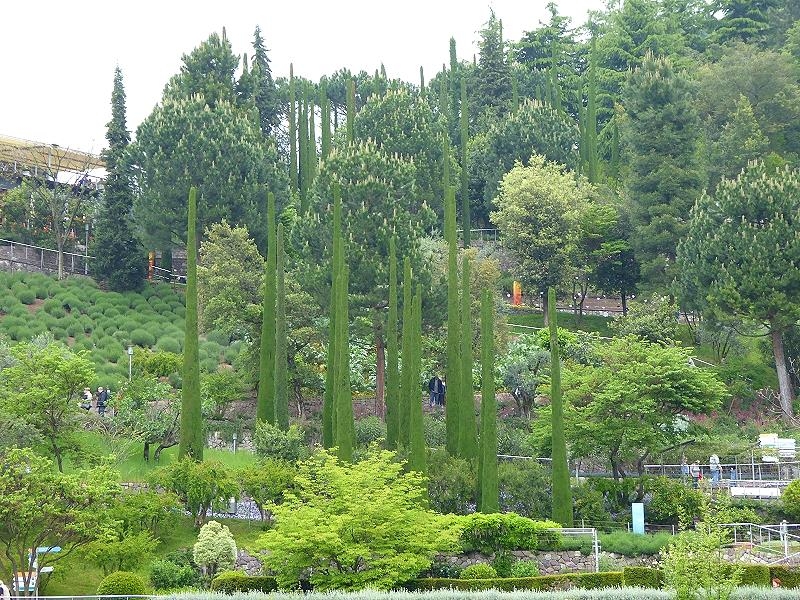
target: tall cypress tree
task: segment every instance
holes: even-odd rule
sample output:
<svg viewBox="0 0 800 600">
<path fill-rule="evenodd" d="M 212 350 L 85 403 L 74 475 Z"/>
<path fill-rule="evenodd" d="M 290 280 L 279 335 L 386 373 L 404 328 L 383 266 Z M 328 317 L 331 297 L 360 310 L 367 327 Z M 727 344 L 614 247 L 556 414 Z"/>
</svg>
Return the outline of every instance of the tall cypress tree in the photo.
<svg viewBox="0 0 800 600">
<path fill-rule="evenodd" d="M 468 158 L 467 150 L 469 138 L 469 107 L 467 99 L 466 84 L 465 78 L 461 79 L 461 105 L 460 122 L 461 166 L 461 190 L 462 212 L 463 245 L 467 249 L 471 243 L 471 216 L 469 192 L 469 175 L 467 162 Z"/>
<path fill-rule="evenodd" d="M 182 397 L 179 440 L 179 457 L 189 457 L 196 461 L 203 461 L 204 440 L 201 403 L 199 365 L 197 295 L 197 240 L 196 236 L 197 218 L 197 190 L 193 187 L 189 191 L 187 234 L 187 272 L 185 326 L 185 335 L 183 361 Z"/>
<path fill-rule="evenodd" d="M 308 121 L 308 147 L 307 151 L 309 178 L 309 186 L 313 184 L 315 178 L 318 170 L 318 160 L 316 142 L 315 111 L 314 95 L 309 94 Z"/>
<path fill-rule="evenodd" d="M 472 342 L 471 298 L 470 289 L 470 261 L 469 256 L 465 254 L 462 263 L 461 320 L 461 342 L 460 355 L 461 371 L 460 384 L 461 400 L 459 410 L 459 454 L 462 458 L 474 459 L 478 457 L 477 434 L 477 425 L 475 417 L 474 400 L 474 392 L 472 375 L 473 367 Z"/>
<path fill-rule="evenodd" d="M 588 77 L 587 98 L 584 132 L 584 141 L 586 161 L 586 175 L 591 183 L 598 183 L 600 176 L 600 169 L 598 153 L 597 120 L 597 81 L 596 36 L 592 35 Z"/>
<path fill-rule="evenodd" d="M 551 372 L 552 442 L 552 519 L 565 527 L 571 527 L 573 523 L 573 512 L 569 470 L 568 466 L 563 414 L 563 402 L 561 390 L 560 361 L 560 354 L 559 349 L 555 290 L 551 287 L 548 292 L 549 332 L 550 338 Z"/>
<path fill-rule="evenodd" d="M 342 208 L 340 188 L 334 185 L 333 194 L 334 198 L 331 270 L 331 291 L 329 311 L 329 327 L 325 389 L 323 400 L 323 447 L 332 448 L 335 444 L 335 405 L 334 401 L 337 382 L 337 359 L 338 355 L 337 346 L 339 329 L 337 325 L 338 315 L 338 283 L 341 276 L 339 272 L 341 261 L 339 256 L 341 252 L 341 216 Z"/>
<path fill-rule="evenodd" d="M 355 83 L 353 79 L 348 79 L 347 84 L 346 109 L 346 138 L 348 144 L 352 144 L 354 139 L 354 120 L 356 111 L 355 96 Z"/>
<path fill-rule="evenodd" d="M 455 186 L 448 186 L 446 190 L 445 213 L 445 235 L 448 246 L 448 268 L 447 291 L 448 304 L 447 317 L 447 338 L 446 395 L 445 415 L 446 427 L 446 445 L 448 453 L 452 456 L 458 455 L 459 443 L 459 413 L 461 394 L 461 369 L 459 357 L 460 353 L 460 318 L 457 255 L 455 194 Z"/>
<path fill-rule="evenodd" d="M 399 418 L 399 445 L 409 449 L 410 439 L 410 415 L 412 403 L 414 385 L 413 376 L 413 340 L 412 283 L 411 279 L 412 275 L 410 260 L 407 256 L 404 260 L 403 291 L 402 353 L 402 371 Z"/>
<path fill-rule="evenodd" d="M 273 193 L 269 191 L 267 203 L 267 232 L 268 240 L 263 302 L 262 307 L 262 322 L 259 364 L 259 373 L 256 416 L 258 421 L 275 422 L 275 348 L 276 266 L 275 201 Z"/>
<path fill-rule="evenodd" d="M 143 286 L 147 264 L 144 249 L 134 233 L 131 216 L 133 197 L 130 175 L 123 158 L 130 140 L 126 122 L 125 92 L 121 70 L 116 66 L 111 100 L 112 117 L 107 126 L 106 136 L 109 146 L 103 155 L 107 171 L 103 200 L 95 225 L 91 252 L 95 257 L 92 267 L 92 274 L 96 279 L 107 282 L 110 288 L 115 291 L 138 290 Z"/>
<path fill-rule="evenodd" d="M 409 470 L 426 473 L 426 453 L 423 424 L 423 411 L 420 390 L 422 346 L 422 288 L 418 284 L 416 293 L 412 301 L 412 323 L 413 327 L 412 334 L 410 406 L 409 423 L 409 457 L 408 466 Z"/>
<path fill-rule="evenodd" d="M 298 113 L 298 153 L 299 175 L 300 201 L 300 213 L 304 215 L 308 207 L 309 180 L 308 163 L 308 119 L 307 110 L 308 106 L 307 95 L 307 89 L 304 84 L 302 92 L 299 102 Z"/>
<path fill-rule="evenodd" d="M 389 254 L 389 289 L 387 335 L 387 380 L 386 403 L 387 449 L 397 449 L 398 440 L 400 385 L 398 360 L 399 356 L 398 347 L 398 305 L 396 239 L 393 235 L 390 239 Z"/>
<path fill-rule="evenodd" d="M 321 109 L 321 159 L 324 160 L 329 155 L 331 148 L 331 140 L 330 101 L 327 92 L 327 79 L 323 77 L 320 82 L 319 91 L 319 102 Z"/>
<path fill-rule="evenodd" d="M 287 430 L 289 425 L 288 398 L 288 364 L 287 341 L 286 312 L 285 278 L 284 228 L 283 223 L 279 223 L 277 228 L 276 269 L 276 298 L 275 321 L 275 367 L 274 371 L 275 387 L 275 422 L 282 429 Z"/>
<path fill-rule="evenodd" d="M 296 84 L 293 75 L 293 65 L 290 63 L 289 86 L 289 113 L 288 117 L 289 135 L 289 153 L 290 189 L 293 194 L 297 194 L 299 191 L 297 148 L 297 137 L 296 96 Z"/>
<path fill-rule="evenodd" d="M 484 513 L 499 512 L 499 498 L 497 456 L 496 403 L 494 379 L 494 310 L 493 299 L 491 290 L 484 290 L 481 307 L 481 351 L 482 387 L 480 440 L 480 470 L 479 474 L 480 498 L 479 510 Z"/>
<path fill-rule="evenodd" d="M 352 462 L 354 439 L 354 422 L 350 381 L 349 345 L 348 290 L 349 268 L 344 262 L 344 248 L 342 248 L 342 256 L 339 268 L 340 274 L 338 287 L 339 307 L 337 318 L 337 327 L 339 331 L 337 350 L 337 380 L 335 404 L 335 423 L 336 445 L 338 449 L 337 455 L 342 461 Z"/>
</svg>

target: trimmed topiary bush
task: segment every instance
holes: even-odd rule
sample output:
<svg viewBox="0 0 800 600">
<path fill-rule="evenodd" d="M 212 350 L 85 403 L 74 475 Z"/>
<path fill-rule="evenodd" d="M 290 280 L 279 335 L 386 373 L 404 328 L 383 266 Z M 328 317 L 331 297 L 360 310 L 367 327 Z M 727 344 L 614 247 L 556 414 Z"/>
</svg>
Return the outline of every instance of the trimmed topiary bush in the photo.
<svg viewBox="0 0 800 600">
<path fill-rule="evenodd" d="M 226 571 L 217 575 L 212 581 L 210 590 L 230 594 L 238 592 L 260 591 L 266 593 L 272 592 L 278 589 L 277 583 L 274 577 L 264 576 L 249 576 L 244 573 L 236 571 Z"/>
<path fill-rule="evenodd" d="M 778 579 L 782 588 L 794 589 L 795 588 L 800 588 L 800 569 L 794 569 L 782 566 L 769 566 L 770 574 L 770 580 L 774 579 Z"/>
<path fill-rule="evenodd" d="M 488 564 L 480 563 L 471 565 L 463 569 L 460 575 L 460 579 L 493 579 L 497 577 L 497 573 L 494 567 Z"/>
<path fill-rule="evenodd" d="M 178 354 L 181 352 L 181 346 L 180 342 L 176 339 L 171 337 L 165 337 L 158 340 L 155 345 L 154 350 Z"/>
<path fill-rule="evenodd" d="M 42 305 L 42 310 L 53 317 L 60 318 L 66 316 L 66 311 L 60 301 L 54 298 L 49 299 L 44 301 Z"/>
<path fill-rule="evenodd" d="M 615 588 L 622 587 L 622 572 L 607 572 L 603 573 L 571 573 L 525 578 L 485 579 L 437 579 L 431 578 L 415 580 L 406 584 L 406 588 L 413 591 L 424 591 L 448 589 L 467 591 L 475 591 L 495 589 L 501 591 L 527 590 L 544 591 L 566 590 L 571 588 L 590 589 Z M 638 590 L 635 597 L 644 600 L 645 596 Z"/>
<path fill-rule="evenodd" d="M 117 596 L 136 595 L 145 595 L 145 583 L 143 579 L 134 573 L 123 571 L 117 571 L 106 576 L 101 582 L 97 590 L 97 595 L 113 595 Z"/>
<path fill-rule="evenodd" d="M 642 588 L 661 589 L 663 582 L 663 572 L 659 569 L 647 567 L 639 567 L 627 566 L 623 568 L 623 585 L 626 587 L 637 587 Z"/>
<path fill-rule="evenodd" d="M 540 569 L 537 562 L 528 560 L 519 560 L 512 564 L 510 577 L 515 578 L 521 578 L 536 577 L 540 576 Z"/>
<path fill-rule="evenodd" d="M 137 328 L 130 332 L 130 340 L 134 345 L 144 347 L 150 347 L 154 345 L 156 341 L 155 336 L 143 328 Z"/>
</svg>

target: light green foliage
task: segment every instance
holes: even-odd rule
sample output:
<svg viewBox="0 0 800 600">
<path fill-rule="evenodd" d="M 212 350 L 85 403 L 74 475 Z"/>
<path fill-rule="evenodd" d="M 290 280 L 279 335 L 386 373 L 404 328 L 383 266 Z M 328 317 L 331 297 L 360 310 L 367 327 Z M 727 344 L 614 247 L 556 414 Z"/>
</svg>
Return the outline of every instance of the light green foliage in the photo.
<svg viewBox="0 0 800 600">
<path fill-rule="evenodd" d="M 663 477 L 659 477 L 645 484 L 650 497 L 646 507 L 649 521 L 656 523 L 670 523 L 678 525 L 680 517 L 692 521 L 696 518 L 701 516 L 700 512 L 703 505 L 702 500 L 702 492 L 698 489 L 691 488 L 684 482 Z"/>
<path fill-rule="evenodd" d="M 489 514 L 476 513 L 460 517 L 461 528 L 461 541 L 462 547 L 466 552 L 475 550 L 488 554 L 504 551 L 525 550 L 535 550 L 540 547 L 553 547 L 561 537 L 559 533 L 550 530 L 561 528 L 559 524 L 552 521 L 535 521 L 513 513 L 495 513 Z"/>
<path fill-rule="evenodd" d="M 419 401 L 420 392 L 418 384 L 413 377 L 413 355 L 412 339 L 414 331 L 413 308 L 413 290 L 411 264 L 409 259 L 405 258 L 404 262 L 403 285 L 402 343 L 402 356 L 406 358 L 402 363 L 398 436 L 399 445 L 408 448 L 410 440 L 410 417 L 413 404 Z"/>
<path fill-rule="evenodd" d="M 525 560 L 518 560 L 512 564 L 510 576 L 514 578 L 527 577 L 536 577 L 540 575 L 539 565 L 535 561 Z"/>
<path fill-rule="evenodd" d="M 406 363 L 410 362 L 410 379 L 412 383 L 409 407 L 410 411 L 408 423 L 409 429 L 409 450 L 408 469 L 422 473 L 426 473 L 426 451 L 423 424 L 423 413 L 419 383 L 421 376 L 422 315 L 422 290 L 421 285 L 417 285 L 417 289 L 412 302 L 412 326 L 411 355 L 406 357 Z"/>
<path fill-rule="evenodd" d="M 502 179 L 497 200 L 497 211 L 491 214 L 492 220 L 501 229 L 504 246 L 516 259 L 519 265 L 517 273 L 525 288 L 534 293 L 543 292 L 549 286 L 558 285 L 563 279 L 570 253 L 570 247 L 575 240 L 577 219 L 576 207 L 588 202 L 594 192 L 592 186 L 555 163 L 546 162 L 545 156 L 533 155 L 527 167 L 517 163 Z"/>
<path fill-rule="evenodd" d="M 114 571 L 135 569 L 144 562 L 153 552 L 157 546 L 158 542 L 149 531 L 141 531 L 137 533 L 124 533 L 120 536 L 120 532 L 113 528 L 102 534 L 85 548 L 82 553 L 86 560 L 100 567 L 105 575 Z"/>
<path fill-rule="evenodd" d="M 630 335 L 653 343 L 666 344 L 672 343 L 677 336 L 679 310 L 677 305 L 667 297 L 654 294 L 642 301 L 631 304 L 627 315 L 617 317 L 610 323 L 610 327 L 616 336 L 626 336 Z"/>
<path fill-rule="evenodd" d="M 782 338 L 783 332 L 800 318 L 800 271 L 797 267 L 800 257 L 800 239 L 798 235 L 797 216 L 800 205 L 800 171 L 787 168 L 774 172 L 761 162 L 750 164 L 735 180 L 722 180 L 713 195 L 702 195 L 693 209 L 687 237 L 679 249 L 683 275 L 681 282 L 683 294 L 705 310 L 741 318 L 752 319 L 763 324 L 771 337 L 780 390 L 781 407 L 786 416 L 791 416 L 794 394 L 787 371 Z"/>
<path fill-rule="evenodd" d="M 389 290 L 386 341 L 387 356 L 386 375 L 386 393 L 385 397 L 386 415 L 386 449 L 393 450 L 397 448 L 399 437 L 400 382 L 399 365 L 398 324 L 398 290 L 397 271 L 396 238 L 392 237 L 390 241 L 389 266 Z"/>
<path fill-rule="evenodd" d="M 764 158 L 769 152 L 769 141 L 762 131 L 755 118 L 752 106 L 747 98 L 743 94 L 736 102 L 736 109 L 731 114 L 719 133 L 719 137 L 716 141 L 711 143 L 709 162 L 710 190 L 723 178 L 735 178 L 739 173 L 750 161 Z"/>
<path fill-rule="evenodd" d="M 200 308 L 200 324 L 203 331 L 218 330 L 231 335 L 241 336 L 247 325 L 260 321 L 260 290 L 263 280 L 260 274 L 264 272 L 264 261 L 245 227 L 231 227 L 227 221 L 223 220 L 210 226 L 206 231 L 200 247 L 201 260 L 198 266 L 198 297 Z"/>
<path fill-rule="evenodd" d="M 0 486 L 3 491 L 0 495 L 0 549 L 0 568 L 4 573 L 29 572 L 32 566 L 29 554 L 31 548 L 59 545 L 63 552 L 42 554 L 39 558 L 39 567 L 50 566 L 97 538 L 113 524 L 106 509 L 111 507 L 120 490 L 114 472 L 106 465 L 65 475 L 57 471 L 52 461 L 37 455 L 31 449 L 10 449 L 0 454 Z M 26 575 L 26 588 L 29 580 Z"/>
<path fill-rule="evenodd" d="M 800 514 L 800 481 L 792 481 L 782 493 L 781 495 L 781 499 L 783 510 L 789 515 L 796 519 Z"/>
<path fill-rule="evenodd" d="M 197 189 L 193 187 L 189 190 L 187 232 L 187 265 L 186 310 L 181 395 L 180 427 L 179 432 L 179 457 L 188 457 L 202 462 L 205 443 L 202 421 L 202 412 L 200 386 L 199 361 L 197 271 Z"/>
<path fill-rule="evenodd" d="M 179 461 L 157 470 L 152 474 L 152 482 L 176 494 L 184 504 L 186 509 L 194 516 L 195 524 L 199 527 L 204 523 L 207 511 L 215 501 L 227 503 L 229 499 L 239 495 L 239 486 L 223 464 L 215 461 L 201 462 L 196 462 L 187 457 Z"/>
<path fill-rule="evenodd" d="M 461 579 L 492 579 L 497 577 L 497 572 L 491 565 L 482 563 L 478 563 L 464 568 L 459 577 Z"/>
<path fill-rule="evenodd" d="M 286 492 L 291 489 L 296 472 L 294 466 L 286 461 L 268 458 L 261 461 L 256 465 L 237 470 L 235 474 L 239 482 L 242 491 L 254 500 L 258 506 L 263 521 L 266 517 L 267 506 L 281 502 Z"/>
<path fill-rule="evenodd" d="M 517 416 L 530 417 L 535 397 L 539 392 L 539 386 L 549 383 L 549 374 L 550 354 L 531 336 L 524 335 L 517 337 L 510 342 L 508 352 L 498 360 L 497 369 L 501 376 L 503 387 L 510 392 L 516 404 Z"/>
<path fill-rule="evenodd" d="M 130 595 L 145 595 L 145 582 L 140 576 L 132 572 L 126 571 L 117 571 L 106 576 L 101 582 L 97 589 L 97 595 L 104 595 L 121 596 Z"/>
<path fill-rule="evenodd" d="M 301 429 L 295 424 L 289 426 L 288 430 L 283 430 L 278 426 L 268 422 L 257 422 L 256 429 L 253 437 L 253 441 L 257 454 L 262 457 L 293 462 L 303 458 L 307 450 Z"/>
<path fill-rule="evenodd" d="M 286 430 L 289 426 L 288 385 L 288 350 L 286 308 L 287 298 L 286 292 L 285 275 L 284 224 L 279 222 L 277 230 L 276 243 L 277 247 L 276 266 L 276 298 L 275 321 L 275 381 L 274 385 L 275 403 L 275 420 L 279 427 Z"/>
<path fill-rule="evenodd" d="M 32 343 L 24 343 L 14 346 L 10 352 L 10 365 L 0 371 L 0 405 L 6 413 L 24 419 L 45 439 L 48 450 L 54 458 L 60 471 L 65 452 L 72 446 L 72 437 L 78 426 L 80 392 L 91 383 L 94 377 L 94 369 L 85 352 L 73 352 L 62 344 L 51 341 L 43 346 Z"/>
<path fill-rule="evenodd" d="M 225 369 L 209 374 L 202 374 L 200 382 L 200 388 L 203 414 L 213 419 L 224 419 L 228 407 L 233 401 L 243 399 L 245 388 L 241 375 L 231 369 Z"/>
<path fill-rule="evenodd" d="M 195 563 L 203 569 L 204 574 L 212 578 L 218 572 L 231 569 L 236 561 L 237 551 L 236 543 L 228 527 L 212 520 L 202 526 L 193 549 L 193 556 Z"/>
<path fill-rule="evenodd" d="M 267 567 L 275 570 L 280 588 L 293 588 L 301 577 L 307 575 L 316 590 L 389 589 L 413 577 L 429 566 L 434 554 L 452 549 L 456 536 L 447 518 L 437 515 L 426 508 L 425 489 L 421 475 L 415 472 L 404 473 L 402 464 L 394 461 L 394 455 L 386 451 L 373 451 L 361 462 L 350 464 L 342 462 L 324 450 L 300 465 L 294 488 L 283 503 L 274 507 L 275 527 L 260 538 L 258 546 L 269 551 L 265 559 Z"/>
</svg>

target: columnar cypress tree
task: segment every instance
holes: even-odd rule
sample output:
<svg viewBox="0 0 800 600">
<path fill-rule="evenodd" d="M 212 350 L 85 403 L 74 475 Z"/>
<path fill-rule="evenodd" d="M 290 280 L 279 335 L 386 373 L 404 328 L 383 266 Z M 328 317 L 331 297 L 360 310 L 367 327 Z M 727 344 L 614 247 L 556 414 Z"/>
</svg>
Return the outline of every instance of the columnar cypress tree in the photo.
<svg viewBox="0 0 800 600">
<path fill-rule="evenodd" d="M 387 335 L 387 379 L 386 402 L 387 449 L 396 449 L 398 441 L 400 385 L 398 360 L 399 356 L 398 347 L 398 304 L 396 242 L 396 237 L 391 237 L 389 251 L 389 289 Z"/>
<path fill-rule="evenodd" d="M 446 445 L 448 453 L 452 456 L 458 455 L 459 441 L 459 412 L 461 396 L 461 374 L 459 357 L 460 351 L 460 319 L 457 256 L 456 225 L 455 186 L 450 186 L 446 188 L 445 211 L 445 235 L 448 246 L 448 265 L 447 296 L 448 300 L 447 323 L 446 403 L 445 408 L 446 434 Z"/>
<path fill-rule="evenodd" d="M 189 191 L 187 234 L 187 272 L 185 326 L 185 339 L 184 343 L 182 397 L 179 440 L 179 457 L 189 457 L 197 461 L 203 461 L 204 440 L 201 407 L 199 364 L 197 297 L 197 240 L 196 236 L 197 218 L 197 190 L 193 187 Z"/>
<path fill-rule="evenodd" d="M 424 97 L 426 93 L 424 71 L 422 66 L 420 66 L 420 97 Z"/>
<path fill-rule="evenodd" d="M 449 43 L 449 54 L 450 70 L 449 74 L 450 94 L 450 114 L 454 120 L 459 113 L 459 100 L 460 96 L 459 83 L 463 79 L 457 57 L 456 40 L 451 36 Z"/>
<path fill-rule="evenodd" d="M 275 321 L 275 367 L 274 371 L 275 389 L 275 422 L 282 429 L 287 430 L 289 425 L 288 400 L 288 364 L 287 343 L 285 281 L 284 224 L 279 222 L 277 229 L 276 268 L 276 298 Z"/>
<path fill-rule="evenodd" d="M 477 426 L 474 409 L 474 392 L 472 374 L 473 368 L 472 345 L 472 328 L 470 282 L 470 261 L 468 255 L 464 255 L 462 266 L 461 321 L 461 346 L 460 353 L 461 371 L 460 384 L 461 400 L 459 410 L 459 454 L 462 458 L 474 459 L 478 457 L 477 434 Z"/>
<path fill-rule="evenodd" d="M 593 34 L 591 41 L 591 49 L 588 78 L 587 99 L 584 133 L 586 161 L 587 162 L 585 171 L 588 179 L 592 183 L 598 183 L 600 176 L 600 168 L 598 155 L 598 151 L 596 101 L 597 91 L 596 38 Z"/>
<path fill-rule="evenodd" d="M 338 451 L 337 455 L 342 461 L 352 462 L 354 439 L 354 421 L 352 405 L 352 396 L 350 384 L 349 355 L 348 283 L 349 275 L 349 268 L 344 262 L 344 248 L 342 248 L 342 257 L 339 269 L 340 273 L 338 290 L 339 302 L 339 309 L 337 319 L 338 337 L 337 380 L 335 404 L 335 434 Z"/>
<path fill-rule="evenodd" d="M 312 185 L 318 170 L 318 160 L 316 142 L 315 109 L 314 97 L 310 94 L 309 98 L 308 117 L 308 147 L 307 154 L 308 160 L 309 186 Z"/>
<path fill-rule="evenodd" d="M 330 110 L 330 102 L 327 95 L 327 78 L 322 78 L 320 82 L 319 95 L 319 102 L 321 109 L 321 158 L 324 160 L 329 155 L 331 148 L 331 133 Z"/>
<path fill-rule="evenodd" d="M 267 255 L 262 313 L 262 324 L 259 363 L 259 372 L 256 416 L 259 421 L 275 422 L 275 350 L 276 264 L 277 254 L 275 228 L 275 198 L 272 192 L 268 192 L 267 221 Z"/>
<path fill-rule="evenodd" d="M 411 380 L 411 396 L 409 422 L 409 457 L 408 466 L 409 470 L 426 473 L 426 453 L 423 424 L 423 413 L 420 389 L 421 366 L 422 326 L 422 287 L 418 285 L 417 290 L 412 302 L 412 321 L 413 329 L 412 333 Z"/>
<path fill-rule="evenodd" d="M 290 186 L 291 192 L 295 194 L 299 192 L 298 177 L 297 146 L 297 132 L 296 123 L 297 123 L 295 102 L 296 100 L 296 86 L 293 74 L 293 65 L 290 63 L 289 88 L 289 143 L 290 165 Z"/>
<path fill-rule="evenodd" d="M 341 252 L 341 215 L 342 209 L 340 188 L 334 185 L 333 194 L 334 198 L 331 273 L 331 291 L 329 311 L 329 327 L 325 390 L 323 400 L 323 447 L 332 448 L 335 444 L 335 393 L 338 355 L 337 351 L 338 329 L 337 325 L 338 315 L 338 284 L 340 276 L 339 269 L 342 262 L 339 256 Z"/>
<path fill-rule="evenodd" d="M 410 441 L 410 421 L 409 416 L 411 411 L 413 392 L 415 385 L 413 379 L 413 341 L 412 284 L 411 280 L 412 274 L 410 261 L 407 256 L 404 260 L 403 293 L 402 353 L 402 371 L 399 418 L 399 445 L 408 448 Z"/>
<path fill-rule="evenodd" d="M 461 189 L 462 211 L 463 244 L 465 248 L 469 247 L 471 242 L 471 217 L 469 191 L 469 175 L 467 161 L 467 149 L 469 138 L 469 120 L 468 105 L 466 87 L 466 79 L 462 77 L 461 84 L 461 102 L 460 125 L 461 163 Z"/>
<path fill-rule="evenodd" d="M 346 113 L 346 135 L 347 143 L 350 144 L 354 141 L 354 121 L 356 109 L 355 100 L 355 83 L 353 79 L 349 79 L 347 82 Z"/>
<path fill-rule="evenodd" d="M 496 404 L 494 378 L 494 331 L 493 324 L 494 310 L 492 294 L 491 290 L 484 290 L 481 307 L 481 346 L 482 388 L 481 411 L 480 444 L 480 470 L 479 474 L 480 498 L 479 511 L 486 513 L 499 512 L 499 500 L 497 458 Z"/>
<path fill-rule="evenodd" d="M 307 90 L 304 84 L 299 104 L 298 113 L 298 151 L 300 200 L 301 214 L 305 214 L 308 207 L 309 178 L 308 167 L 308 119 L 307 110 L 308 106 L 307 97 Z"/>
<path fill-rule="evenodd" d="M 563 403 L 561 391 L 560 360 L 559 350 L 555 290 L 551 286 L 548 290 L 549 327 L 551 360 L 551 374 L 552 442 L 552 520 L 570 528 L 573 524 L 573 511 L 569 472 L 568 467 L 563 415 Z"/>
</svg>

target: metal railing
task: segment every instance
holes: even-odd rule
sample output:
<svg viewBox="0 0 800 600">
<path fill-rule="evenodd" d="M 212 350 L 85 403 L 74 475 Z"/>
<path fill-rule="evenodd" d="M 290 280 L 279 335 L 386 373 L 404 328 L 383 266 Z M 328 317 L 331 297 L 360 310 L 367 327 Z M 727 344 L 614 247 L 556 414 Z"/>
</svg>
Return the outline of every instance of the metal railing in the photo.
<svg viewBox="0 0 800 600">
<path fill-rule="evenodd" d="M 486 242 L 490 241 L 494 242 L 498 242 L 498 229 L 494 228 L 495 229 L 470 229 L 470 237 L 472 241 L 479 241 Z M 456 234 L 459 239 L 463 239 L 463 229 L 457 229 Z"/>
<path fill-rule="evenodd" d="M 784 487 L 792 480 L 800 478 L 800 461 L 762 462 L 759 458 L 754 456 L 750 461 L 727 461 L 720 464 L 721 470 L 719 483 L 725 485 L 731 484 L 759 486 Z M 688 472 L 684 470 L 684 465 L 676 464 L 649 464 L 644 467 L 647 474 L 664 476 L 674 478 L 688 477 Z M 710 468 L 708 464 L 700 465 L 704 477 L 710 477 Z"/>
<path fill-rule="evenodd" d="M 733 547 L 739 549 L 749 558 L 768 564 L 776 564 L 788 562 L 800 562 L 800 524 L 790 524 L 785 522 L 775 525 L 762 525 L 750 523 L 729 523 L 720 525 L 731 531 Z"/>
<path fill-rule="evenodd" d="M 31 266 L 43 271 L 58 271 L 58 250 L 25 244 L 5 239 L 0 239 L 0 261 L 5 260 L 15 263 Z M 89 275 L 89 262 L 95 258 L 87 254 L 81 254 L 69 252 L 63 252 L 63 268 L 66 273 Z"/>
</svg>

